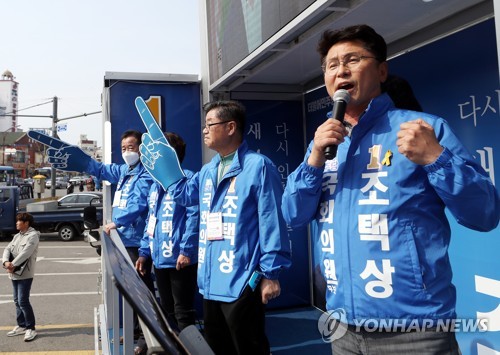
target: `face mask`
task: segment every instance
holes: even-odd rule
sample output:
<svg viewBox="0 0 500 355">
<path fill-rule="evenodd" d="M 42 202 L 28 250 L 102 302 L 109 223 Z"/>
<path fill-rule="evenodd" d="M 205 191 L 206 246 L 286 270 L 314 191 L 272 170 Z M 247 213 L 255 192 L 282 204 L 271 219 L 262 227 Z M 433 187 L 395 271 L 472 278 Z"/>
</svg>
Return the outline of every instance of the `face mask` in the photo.
<svg viewBox="0 0 500 355">
<path fill-rule="evenodd" d="M 125 162 L 128 166 L 132 166 L 136 164 L 139 160 L 139 155 L 137 152 L 129 151 L 124 151 L 126 152 L 122 153 L 122 157 Z"/>
</svg>

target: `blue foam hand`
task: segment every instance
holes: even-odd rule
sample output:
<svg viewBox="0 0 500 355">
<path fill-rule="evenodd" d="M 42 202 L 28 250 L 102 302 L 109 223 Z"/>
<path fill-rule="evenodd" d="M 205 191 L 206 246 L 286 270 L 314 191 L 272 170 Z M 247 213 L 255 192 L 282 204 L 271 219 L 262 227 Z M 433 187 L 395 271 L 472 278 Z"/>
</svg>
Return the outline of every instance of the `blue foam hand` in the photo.
<svg viewBox="0 0 500 355">
<path fill-rule="evenodd" d="M 171 185 L 185 176 L 180 165 L 175 151 L 173 147 L 160 141 L 153 141 L 149 134 L 145 133 L 142 137 L 143 142 L 140 146 L 141 157 L 141 161 L 154 180 L 158 182 L 165 191 Z"/>
<path fill-rule="evenodd" d="M 91 157 L 78 147 L 67 143 L 55 138 L 36 131 L 28 131 L 28 136 L 32 139 L 49 147 L 47 150 L 48 160 L 52 167 L 59 170 L 68 171 L 85 172 Z"/>
<path fill-rule="evenodd" d="M 170 145 L 144 101 L 141 97 L 136 97 L 135 104 L 141 118 L 148 132 L 143 135 L 140 147 L 141 157 L 141 161 L 148 172 L 162 187 L 165 191 L 171 185 L 185 176 L 183 172 L 174 148 Z"/>
<path fill-rule="evenodd" d="M 59 149 L 49 148 L 47 151 L 48 161 L 55 169 L 67 171 L 82 172 L 86 172 L 88 167 L 89 162 L 92 158 L 81 149 L 76 146 L 69 146 Z"/>
</svg>

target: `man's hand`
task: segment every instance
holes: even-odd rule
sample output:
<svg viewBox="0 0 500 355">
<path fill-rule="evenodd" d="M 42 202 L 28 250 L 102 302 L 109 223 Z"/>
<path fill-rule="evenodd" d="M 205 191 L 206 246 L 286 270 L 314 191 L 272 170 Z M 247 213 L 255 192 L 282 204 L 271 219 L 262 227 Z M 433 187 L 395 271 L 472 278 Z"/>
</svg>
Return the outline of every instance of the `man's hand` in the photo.
<svg viewBox="0 0 500 355">
<path fill-rule="evenodd" d="M 109 223 L 103 226 L 103 231 L 108 235 L 110 235 L 110 231 L 113 229 L 116 229 L 116 226 L 114 222 L 110 223 Z"/>
<path fill-rule="evenodd" d="M 189 265 L 190 265 L 190 258 L 184 255 L 180 254 L 177 260 L 176 265 L 176 270 L 179 270 Z"/>
<path fill-rule="evenodd" d="M 135 101 L 136 108 L 148 132 L 142 135 L 142 142 L 140 146 L 141 158 L 140 158 L 143 165 L 155 181 L 157 181 L 165 191 L 171 185 L 185 176 L 183 172 L 174 149 L 169 143 L 152 115 L 142 97 L 137 97 Z"/>
<path fill-rule="evenodd" d="M 48 161 L 52 166 L 54 168 L 60 170 L 67 171 L 86 172 L 91 157 L 78 147 L 67 143 L 39 132 L 33 131 L 28 131 L 28 136 L 32 139 L 49 147 L 47 150 Z"/>
<path fill-rule="evenodd" d="M 400 130 L 397 134 L 397 139 L 396 143 L 398 147 L 398 151 L 411 161 L 419 165 L 426 165 L 435 162 L 443 150 L 436 137 L 433 127 L 423 120 L 421 118 L 416 120 L 407 122 L 400 124 Z"/>
<path fill-rule="evenodd" d="M 266 304 L 272 299 L 277 298 L 280 294 L 281 289 L 280 288 L 280 284 L 278 280 L 271 280 L 264 278 L 262 278 L 260 285 L 262 300 L 262 304 Z"/>
<path fill-rule="evenodd" d="M 136 269 L 139 274 L 143 276 L 146 274 L 145 266 L 146 262 L 147 261 L 145 257 L 141 256 L 137 259 L 135 266 Z"/>
<path fill-rule="evenodd" d="M 324 151 L 327 146 L 338 145 L 344 141 L 344 138 L 348 133 L 344 125 L 339 120 L 331 119 L 327 119 L 323 124 L 318 127 L 315 133 L 313 147 L 307 163 L 311 166 L 320 167 L 324 165 L 326 161 Z"/>
</svg>

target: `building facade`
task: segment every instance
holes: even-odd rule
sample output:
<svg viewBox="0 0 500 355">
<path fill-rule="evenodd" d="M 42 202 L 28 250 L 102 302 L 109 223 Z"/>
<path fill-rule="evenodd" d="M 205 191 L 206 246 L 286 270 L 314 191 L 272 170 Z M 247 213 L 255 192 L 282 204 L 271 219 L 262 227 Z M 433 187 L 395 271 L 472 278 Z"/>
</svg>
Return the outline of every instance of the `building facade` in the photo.
<svg viewBox="0 0 500 355">
<path fill-rule="evenodd" d="M 15 132 L 17 125 L 18 99 L 18 88 L 19 84 L 14 80 L 15 78 L 9 70 L 6 70 L 2 75 L 0 82 L 0 132 Z"/>
</svg>

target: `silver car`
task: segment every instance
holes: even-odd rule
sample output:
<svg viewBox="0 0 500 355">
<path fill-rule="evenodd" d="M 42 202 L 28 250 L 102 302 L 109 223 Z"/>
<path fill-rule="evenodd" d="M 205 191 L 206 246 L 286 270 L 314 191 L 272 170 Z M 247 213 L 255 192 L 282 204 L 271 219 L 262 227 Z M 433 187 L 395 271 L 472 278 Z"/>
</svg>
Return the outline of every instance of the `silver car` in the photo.
<svg viewBox="0 0 500 355">
<path fill-rule="evenodd" d="M 89 206 L 102 207 L 103 200 L 102 193 L 98 192 L 81 192 L 77 193 L 72 193 L 65 196 L 61 197 L 58 201 L 59 208 L 83 208 Z"/>
</svg>

